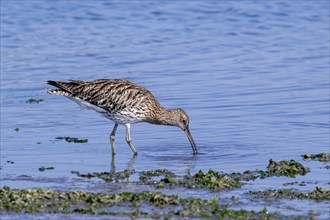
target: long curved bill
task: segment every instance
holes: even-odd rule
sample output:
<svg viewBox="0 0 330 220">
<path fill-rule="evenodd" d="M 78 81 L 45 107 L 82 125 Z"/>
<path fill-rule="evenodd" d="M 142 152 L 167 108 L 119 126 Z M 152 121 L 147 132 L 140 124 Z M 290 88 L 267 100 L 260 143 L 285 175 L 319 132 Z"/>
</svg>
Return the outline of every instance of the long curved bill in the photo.
<svg viewBox="0 0 330 220">
<path fill-rule="evenodd" d="M 193 154 L 198 154 L 197 148 L 195 143 L 190 132 L 188 128 L 184 129 L 184 131 L 187 137 L 191 144 L 193 152 Z"/>
</svg>

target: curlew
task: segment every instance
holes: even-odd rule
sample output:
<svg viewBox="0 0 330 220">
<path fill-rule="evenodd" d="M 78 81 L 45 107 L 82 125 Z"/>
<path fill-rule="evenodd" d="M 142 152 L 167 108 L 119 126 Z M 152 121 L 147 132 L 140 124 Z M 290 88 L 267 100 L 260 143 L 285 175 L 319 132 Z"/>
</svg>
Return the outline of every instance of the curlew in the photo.
<svg viewBox="0 0 330 220">
<path fill-rule="evenodd" d="M 131 124 L 142 122 L 147 122 L 152 124 L 161 125 L 176 126 L 182 129 L 185 133 L 191 145 L 194 154 L 198 153 L 195 143 L 189 130 L 189 115 L 182 109 L 166 109 L 162 106 L 151 92 L 142 86 L 126 80 L 118 79 L 102 79 L 98 80 L 90 81 L 70 80 L 69 82 L 53 81 L 48 81 L 48 84 L 57 87 L 57 89 L 49 90 L 49 94 L 65 96 L 79 104 L 80 106 L 97 111 L 110 120 L 114 121 L 115 125 L 110 135 L 110 141 L 112 149 L 112 153 L 115 154 L 115 136 L 118 125 L 121 124 L 126 127 L 126 141 L 135 155 L 137 155 L 137 152 L 132 142 L 130 131 Z"/>
</svg>

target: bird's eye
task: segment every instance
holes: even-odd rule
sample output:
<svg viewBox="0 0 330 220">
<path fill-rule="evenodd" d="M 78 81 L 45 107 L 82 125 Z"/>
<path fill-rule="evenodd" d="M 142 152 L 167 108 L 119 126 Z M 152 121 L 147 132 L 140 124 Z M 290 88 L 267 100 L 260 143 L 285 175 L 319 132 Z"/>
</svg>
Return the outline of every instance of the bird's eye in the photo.
<svg viewBox="0 0 330 220">
<path fill-rule="evenodd" d="M 186 120 L 184 119 L 182 120 L 183 124 L 186 124 Z"/>
</svg>

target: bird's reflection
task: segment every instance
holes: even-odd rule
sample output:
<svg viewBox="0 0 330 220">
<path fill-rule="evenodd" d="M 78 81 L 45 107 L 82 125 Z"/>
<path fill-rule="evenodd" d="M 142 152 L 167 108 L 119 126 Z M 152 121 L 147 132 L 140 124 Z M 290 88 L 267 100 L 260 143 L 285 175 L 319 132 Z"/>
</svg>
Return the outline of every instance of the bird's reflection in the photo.
<svg viewBox="0 0 330 220">
<path fill-rule="evenodd" d="M 105 180 L 107 182 L 120 182 L 125 181 L 130 182 L 131 178 L 139 178 L 132 181 L 138 181 L 145 175 L 146 171 L 155 171 L 154 173 L 160 173 L 160 175 L 166 175 L 167 171 L 169 171 L 179 178 L 182 177 L 193 177 L 192 171 L 194 170 L 196 160 L 199 155 L 194 155 L 190 157 L 182 157 L 165 155 L 161 156 L 145 156 L 138 161 L 143 162 L 139 165 L 144 169 L 140 171 L 135 171 L 134 167 L 137 156 L 134 156 L 127 161 L 126 169 L 119 171 L 116 170 L 116 155 L 113 154 L 111 158 L 110 168 L 110 172 L 96 172 L 84 174 L 77 171 L 71 171 L 72 174 L 76 174 L 77 176 L 87 178 L 89 179 L 95 177 Z M 153 167 L 152 169 L 146 170 L 145 167 Z M 160 162 L 165 162 L 162 167 L 159 164 Z M 177 172 L 185 174 L 183 175 L 177 174 Z M 154 164 L 158 164 L 158 166 L 154 166 Z M 153 164 L 150 166 L 148 164 Z"/>
<path fill-rule="evenodd" d="M 111 168 L 110 173 L 114 174 L 115 172 L 116 174 L 116 154 L 112 154 L 111 163 Z M 137 156 L 138 155 L 135 155 L 131 158 L 130 158 L 127 164 L 127 166 L 126 170 L 133 170 L 133 164 Z"/>
<path fill-rule="evenodd" d="M 116 166 L 116 154 L 112 154 L 111 161 L 111 168 L 109 173 L 111 178 L 113 178 L 117 182 L 124 179 L 128 181 L 130 181 L 130 176 L 135 173 L 141 174 L 139 173 L 141 172 L 136 172 L 134 168 L 135 163 L 137 156 L 135 155 L 127 161 L 126 169 L 120 170 L 122 171 L 117 171 Z M 193 171 L 195 167 L 195 163 L 198 156 L 198 155 L 195 154 L 190 157 L 178 158 L 177 158 L 162 156 L 157 158 L 157 161 L 168 161 L 173 160 L 173 163 L 184 164 L 188 167 L 184 168 L 184 172 L 183 173 L 189 177 L 193 176 Z M 166 167 L 160 167 L 157 169 L 169 169 Z M 148 170 L 144 170 L 142 171 L 146 171 Z M 144 160 L 139 160 L 142 161 Z"/>
<path fill-rule="evenodd" d="M 193 168 L 194 170 L 196 158 L 198 157 L 197 154 L 193 154 L 192 158 L 191 156 L 190 166 L 188 167 L 186 172 L 189 177 L 190 177 L 193 175 L 192 172 Z"/>
<path fill-rule="evenodd" d="M 127 168 L 122 171 L 116 172 L 116 155 L 114 154 L 112 154 L 111 162 L 111 166 L 109 174 L 110 177 L 115 179 L 117 183 L 119 180 L 126 179 L 128 180 L 126 181 L 130 181 L 130 175 L 136 172 L 134 170 L 133 168 L 133 165 L 135 160 L 137 156 L 138 155 L 135 155 L 131 158 L 129 160 L 126 167 Z"/>
</svg>

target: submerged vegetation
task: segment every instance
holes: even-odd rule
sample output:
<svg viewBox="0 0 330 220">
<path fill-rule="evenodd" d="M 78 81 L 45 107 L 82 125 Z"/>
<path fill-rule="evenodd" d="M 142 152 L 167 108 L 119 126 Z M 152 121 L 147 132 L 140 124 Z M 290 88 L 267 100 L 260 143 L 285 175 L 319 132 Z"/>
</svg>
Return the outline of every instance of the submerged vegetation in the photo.
<svg viewBox="0 0 330 220">
<path fill-rule="evenodd" d="M 292 185 L 305 186 L 309 184 L 316 184 L 319 182 L 309 182 L 301 181 L 303 182 L 293 181 L 295 182 L 291 182 L 283 183 L 283 187 L 284 186 Z"/>
<path fill-rule="evenodd" d="M 73 137 L 57 137 L 54 139 L 59 140 L 64 140 L 68 142 L 69 143 L 73 143 L 71 142 L 76 143 L 87 143 L 88 141 L 88 139 L 80 139 Z"/>
<path fill-rule="evenodd" d="M 5 186 L 0 191 L 0 206 L 1 212 L 33 213 L 89 214 L 117 216 L 123 216 L 133 218 L 202 218 L 235 219 L 308 219 L 312 216 L 284 216 L 279 213 L 270 213 L 265 209 L 256 211 L 229 209 L 230 205 L 240 203 L 234 195 L 229 203 L 217 198 L 206 200 L 199 198 L 182 198 L 177 195 L 167 195 L 160 192 L 125 192 L 112 194 L 92 193 L 81 191 L 58 191 L 47 189 L 28 189 L 14 190 Z M 125 181 L 139 185 L 147 185 L 155 187 L 156 189 L 182 187 L 190 189 L 206 189 L 214 191 L 232 190 L 242 187 L 247 181 L 275 176 L 284 176 L 293 178 L 299 175 L 304 175 L 310 172 L 308 168 L 293 160 L 274 161 L 270 160 L 266 170 L 249 170 L 242 173 L 221 173 L 211 169 L 207 173 L 200 170 L 194 174 L 187 174 L 180 176 L 166 169 L 160 169 L 148 171 L 136 171 L 130 168 L 120 172 L 111 171 L 107 172 L 98 172 L 83 174 L 77 171 L 70 172 L 82 178 L 99 178 L 108 183 L 114 182 L 119 183 Z M 269 201 L 275 201 L 281 199 L 308 199 L 316 201 L 330 201 L 330 190 L 317 187 L 314 191 L 306 193 L 293 189 L 286 189 L 258 191 L 250 191 L 246 194 L 250 200 L 259 199 Z M 318 183 L 294 181 L 283 185 L 297 185 L 316 184 Z M 60 137 L 56 139 L 72 142 L 79 139 L 67 137 Z M 51 170 L 55 167 L 40 166 L 39 171 Z M 138 175 L 138 180 L 134 182 L 129 180 L 132 175 Z"/>
<path fill-rule="evenodd" d="M 329 162 L 330 160 L 330 153 L 322 153 L 318 154 L 305 154 L 301 156 L 306 160 L 309 159 L 313 160 L 317 160 L 321 162 Z"/>
<path fill-rule="evenodd" d="M 135 170 L 125 170 L 121 172 L 114 173 L 110 172 L 106 172 L 81 174 L 77 171 L 70 172 L 84 178 L 93 178 L 95 177 L 100 178 L 107 182 L 118 181 L 127 179 L 133 174 L 139 174 L 140 183 L 148 185 L 152 185 L 158 188 L 169 188 L 177 186 L 185 187 L 190 189 L 201 188 L 205 188 L 217 191 L 228 189 L 240 188 L 243 184 L 239 181 L 234 179 L 226 174 L 221 174 L 218 172 L 211 169 L 206 173 L 200 170 L 199 172 L 192 176 L 187 175 L 181 176 L 176 175 L 170 171 L 165 169 L 149 171 L 136 172 Z M 153 177 L 163 177 L 159 180 L 154 180 Z"/>
<path fill-rule="evenodd" d="M 294 177 L 297 175 L 304 175 L 308 173 L 309 171 L 310 173 L 309 168 L 304 167 L 302 164 L 297 162 L 293 160 L 284 160 L 279 162 L 273 161 L 272 158 L 269 162 L 268 168 L 268 172 L 273 175 L 276 176 L 283 176 Z"/>
<path fill-rule="evenodd" d="M 38 99 L 31 98 L 25 102 L 27 103 L 31 103 L 29 104 L 36 103 L 38 104 L 38 103 L 43 101 L 43 99 Z"/>
<path fill-rule="evenodd" d="M 128 216 L 134 218 L 183 218 L 188 217 L 207 218 L 246 219 L 272 219 L 280 214 L 269 214 L 266 209 L 260 211 L 234 210 L 223 207 L 219 204 L 217 199 L 204 200 L 199 198 L 182 198 L 176 195 L 166 195 L 161 193 L 149 192 L 136 193 L 130 192 L 125 192 L 118 194 L 95 194 L 82 191 L 75 191 L 67 192 L 48 190 L 44 190 L 40 188 L 36 190 L 27 189 L 19 190 L 12 190 L 8 187 L 3 187 L 0 191 L 1 205 L 1 211 L 28 213 L 63 213 L 68 214 L 72 213 L 109 215 L 116 216 Z M 127 209 L 118 209 L 118 207 L 130 207 Z M 145 208 L 147 204 L 151 208 Z"/>
<path fill-rule="evenodd" d="M 140 178 L 144 184 L 154 184 L 158 188 L 178 186 L 181 186 L 192 189 L 195 188 L 205 188 L 218 191 L 228 189 L 240 188 L 242 184 L 238 181 L 236 181 L 229 176 L 225 174 L 221 174 L 218 172 L 211 169 L 206 173 L 200 170 L 199 172 L 192 176 L 187 175 L 180 177 L 165 169 L 164 170 L 160 170 L 143 172 Z M 156 173 L 158 177 L 159 176 L 165 176 L 158 181 L 150 181 L 151 177 L 155 176 Z"/>
<path fill-rule="evenodd" d="M 48 167 L 42 166 L 38 168 L 39 171 L 52 170 L 55 168 L 53 167 Z"/>
<path fill-rule="evenodd" d="M 254 192 L 250 191 L 249 194 L 252 195 L 256 196 L 258 198 L 267 199 L 265 200 L 284 199 L 309 199 L 318 201 L 325 200 L 330 200 L 330 190 L 323 189 L 321 188 L 317 187 L 314 191 L 307 193 L 298 192 L 297 190 L 291 189 L 268 190 L 264 191 L 258 191 Z"/>
<path fill-rule="evenodd" d="M 270 161 L 266 171 L 259 170 L 251 171 L 246 171 L 242 173 L 237 172 L 231 173 L 221 173 L 211 169 L 205 173 L 200 169 L 195 175 L 189 175 L 179 176 L 166 169 L 161 169 L 150 171 L 146 171 L 138 172 L 134 170 L 126 170 L 119 172 L 98 172 L 83 174 L 77 171 L 72 171 L 72 173 L 84 178 L 100 178 L 107 182 L 126 180 L 133 174 L 138 174 L 140 182 L 143 184 L 152 185 L 158 188 L 169 188 L 179 186 L 191 189 L 200 188 L 210 189 L 215 191 L 230 190 L 241 187 L 245 183 L 241 181 L 247 181 L 254 180 L 258 178 L 263 178 L 275 176 L 283 176 L 294 177 L 297 175 L 304 175 L 309 172 L 309 168 L 305 167 L 301 164 L 293 160 L 285 160 L 278 162 L 271 160 Z M 155 180 L 154 177 L 161 177 Z"/>
</svg>

